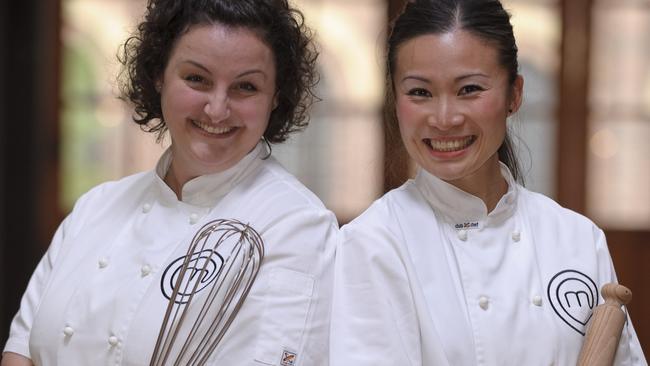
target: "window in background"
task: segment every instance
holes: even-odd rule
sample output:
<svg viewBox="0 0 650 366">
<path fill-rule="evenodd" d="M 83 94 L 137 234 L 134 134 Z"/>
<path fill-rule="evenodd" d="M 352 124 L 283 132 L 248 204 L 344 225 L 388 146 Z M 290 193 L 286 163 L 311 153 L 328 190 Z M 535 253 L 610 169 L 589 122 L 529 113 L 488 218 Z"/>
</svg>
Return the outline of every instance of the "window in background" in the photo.
<svg viewBox="0 0 650 366">
<path fill-rule="evenodd" d="M 520 73 L 524 76 L 524 92 L 522 108 L 509 122 L 515 137 L 515 143 L 518 147 L 518 155 L 522 164 L 526 186 L 530 189 L 553 197 L 555 193 L 556 169 L 555 162 L 557 123 L 556 125 L 557 95 L 557 82 L 560 60 L 558 50 L 560 49 L 561 23 L 558 0 L 503 0 L 504 7 L 512 14 L 511 20 L 519 50 Z"/>
<path fill-rule="evenodd" d="M 138 20 L 135 15 L 144 12 L 144 2 L 131 0 L 62 0 L 63 27 L 62 31 L 63 57 L 62 67 L 61 150 L 61 183 L 60 205 L 65 212 L 69 211 L 78 197 L 92 187 L 104 181 L 116 179 L 132 173 L 152 168 L 163 149 L 155 143 L 155 137 L 141 131 L 137 125 L 131 121 L 131 110 L 118 99 L 117 78 L 120 66 L 117 60 L 118 47 L 125 39 Z"/>
<path fill-rule="evenodd" d="M 650 230 L 650 142 L 650 54 L 650 0 L 601 0 L 595 1 L 593 13 L 589 107 L 590 111 L 588 147 L 587 211 L 601 225 L 609 229 L 638 230 Z"/>
<path fill-rule="evenodd" d="M 301 0 L 295 2 L 305 14 L 308 24 L 316 33 L 316 39 L 320 49 L 319 70 L 321 77 L 317 92 L 322 101 L 315 104 L 312 109 L 310 125 L 306 131 L 293 137 L 285 144 L 274 147 L 273 153 L 283 164 L 322 199 L 328 207 L 334 211 L 342 223 L 349 221 L 366 208 L 381 192 L 383 181 L 383 140 L 381 114 L 384 93 L 383 48 L 385 35 L 382 31 L 386 23 L 386 4 L 381 1 L 315 0 Z"/>
</svg>

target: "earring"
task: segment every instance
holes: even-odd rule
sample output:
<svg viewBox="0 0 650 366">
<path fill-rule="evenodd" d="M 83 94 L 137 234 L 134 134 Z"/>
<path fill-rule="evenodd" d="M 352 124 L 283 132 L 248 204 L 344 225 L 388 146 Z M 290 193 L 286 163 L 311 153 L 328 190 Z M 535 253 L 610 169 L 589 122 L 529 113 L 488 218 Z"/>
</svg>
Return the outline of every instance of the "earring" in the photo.
<svg viewBox="0 0 650 366">
<path fill-rule="evenodd" d="M 271 156 L 272 152 L 272 148 L 270 143 L 267 138 L 263 135 L 261 138 L 261 141 L 266 145 L 267 149 L 267 155 L 262 158 L 262 160 L 266 160 L 267 159 Z"/>
</svg>

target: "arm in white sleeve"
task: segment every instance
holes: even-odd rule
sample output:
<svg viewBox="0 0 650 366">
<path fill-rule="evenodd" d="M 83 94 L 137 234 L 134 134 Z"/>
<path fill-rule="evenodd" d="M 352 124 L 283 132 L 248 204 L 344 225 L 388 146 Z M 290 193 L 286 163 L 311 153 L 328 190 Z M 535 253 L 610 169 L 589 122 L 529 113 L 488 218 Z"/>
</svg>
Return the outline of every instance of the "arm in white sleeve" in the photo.
<svg viewBox="0 0 650 366">
<path fill-rule="evenodd" d="M 65 235 L 66 225 L 69 219 L 66 219 L 59 227 L 56 232 L 49 248 L 38 264 L 30 279 L 26 290 L 21 300 L 20 307 L 11 324 L 9 338 L 4 348 L 4 352 L 12 352 L 30 358 L 29 347 L 29 342 L 30 334 L 34 318 L 37 312 L 49 279 L 62 242 Z"/>
<path fill-rule="evenodd" d="M 358 230 L 344 227 L 342 238 L 337 248 L 335 267 L 335 281 L 331 328 L 330 359 L 332 365 L 379 366 L 389 366 L 400 365 L 421 366 L 420 330 L 405 264 L 396 246 L 396 241 L 389 232 L 379 233 L 363 227 Z"/>
<path fill-rule="evenodd" d="M 627 320 L 623 329 L 621 336 L 614 363 L 617 366 L 646 366 L 648 365 L 641 348 L 640 343 L 636 334 L 629 315 L 624 307 L 627 314 Z M 599 275 L 602 280 L 601 285 L 609 282 L 618 283 L 612 260 L 608 249 L 604 233 L 599 229 L 595 227 L 596 246 L 600 271 Z"/>
</svg>

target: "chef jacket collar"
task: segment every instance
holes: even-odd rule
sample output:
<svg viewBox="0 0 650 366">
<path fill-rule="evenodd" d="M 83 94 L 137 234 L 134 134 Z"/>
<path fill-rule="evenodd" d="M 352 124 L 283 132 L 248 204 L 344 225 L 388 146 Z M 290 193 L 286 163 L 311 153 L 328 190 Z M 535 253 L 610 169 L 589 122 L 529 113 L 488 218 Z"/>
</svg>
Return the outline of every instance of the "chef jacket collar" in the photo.
<svg viewBox="0 0 650 366">
<path fill-rule="evenodd" d="M 182 202 L 191 205 L 201 207 L 212 207 L 247 175 L 261 163 L 262 157 L 266 155 L 266 149 L 264 144 L 260 141 L 253 150 L 232 167 L 222 172 L 200 176 L 190 180 L 182 188 Z M 176 195 L 170 187 L 164 182 L 164 178 L 171 164 L 172 158 L 171 146 L 163 153 L 156 166 L 156 184 L 162 199 L 171 203 L 178 202 Z"/>
<path fill-rule="evenodd" d="M 504 164 L 500 163 L 501 172 L 508 185 L 508 191 L 501 198 L 492 212 L 488 213 L 487 208 L 481 199 L 458 188 L 436 177 L 420 167 L 415 180 L 415 184 L 435 211 L 441 215 L 457 229 L 468 229 L 481 228 L 489 221 L 500 221 L 506 219 L 512 215 L 516 204 L 517 192 L 517 185 L 510 171 Z"/>
</svg>

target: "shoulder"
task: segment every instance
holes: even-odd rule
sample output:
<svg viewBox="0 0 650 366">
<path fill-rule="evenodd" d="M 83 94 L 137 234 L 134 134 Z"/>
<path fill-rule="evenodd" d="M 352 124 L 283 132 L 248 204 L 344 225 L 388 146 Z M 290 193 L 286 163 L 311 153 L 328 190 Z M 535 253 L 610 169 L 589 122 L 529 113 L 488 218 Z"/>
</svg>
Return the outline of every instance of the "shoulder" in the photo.
<svg viewBox="0 0 650 366">
<path fill-rule="evenodd" d="M 121 207 L 126 201 L 130 205 L 135 203 L 135 197 L 141 196 L 144 192 L 148 190 L 153 180 L 155 173 L 151 171 L 134 174 L 117 180 L 105 182 L 94 187 L 79 197 L 74 206 L 70 216 L 70 221 L 78 221 L 82 218 L 86 219 L 90 217 L 99 215 L 112 207 Z"/>
<path fill-rule="evenodd" d="M 416 214 L 420 210 L 427 207 L 426 201 L 411 180 L 402 185 L 388 192 L 374 202 L 362 213 L 355 219 L 343 227 L 349 231 L 354 230 L 358 230 L 366 228 L 371 229 L 395 229 L 399 224 L 405 214 Z"/>
<path fill-rule="evenodd" d="M 81 204 L 105 199 L 109 197 L 113 198 L 131 194 L 147 189 L 146 187 L 151 183 L 154 177 L 154 173 L 151 171 L 134 174 L 117 180 L 104 182 L 92 188 L 81 196 L 78 200 L 76 206 Z"/>
<path fill-rule="evenodd" d="M 288 209 L 294 208 L 307 209 L 311 209 L 317 211 L 327 211 L 322 201 L 293 175 L 289 172 L 276 160 L 272 157 L 263 161 L 260 169 L 254 178 L 257 182 L 251 192 L 254 195 L 263 197 L 265 201 L 271 204 L 280 204 Z"/>
<path fill-rule="evenodd" d="M 245 212 L 266 221 L 273 220 L 273 221 L 289 219 L 302 222 L 323 222 L 338 227 L 335 215 L 325 207 L 320 199 L 272 157 L 262 161 L 259 168 L 236 186 L 232 202 L 237 204 L 241 212 Z M 242 201 L 241 197 L 246 197 Z"/>
<path fill-rule="evenodd" d="M 426 215 L 425 211 L 431 213 L 424 198 L 411 181 L 410 181 L 399 187 L 388 192 L 374 202 L 361 214 L 355 219 L 342 227 L 342 245 L 350 248 L 356 246 L 362 247 L 366 250 L 398 250 L 405 241 L 403 232 L 408 229 L 412 217 Z"/>
<path fill-rule="evenodd" d="M 520 186 L 519 190 L 521 198 L 520 202 L 525 206 L 525 211 L 531 220 L 534 226 L 560 232 L 568 232 L 583 236 L 587 235 L 591 236 L 595 239 L 600 240 L 604 237 L 603 231 L 589 218 L 577 212 L 562 206 L 552 199 L 542 194 L 530 191 Z"/>
<path fill-rule="evenodd" d="M 583 215 L 572 210 L 564 207 L 551 198 L 539 193 L 530 191 L 522 187 L 518 187 L 522 198 L 522 202 L 530 209 L 536 209 L 532 211 L 535 215 L 542 217 L 543 216 L 559 221 L 563 221 L 567 220 L 574 224 L 577 223 L 590 226 L 595 226 L 592 220 Z"/>
</svg>

